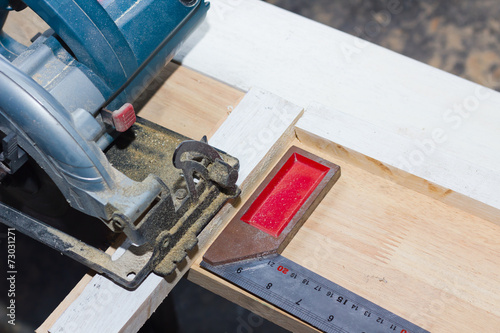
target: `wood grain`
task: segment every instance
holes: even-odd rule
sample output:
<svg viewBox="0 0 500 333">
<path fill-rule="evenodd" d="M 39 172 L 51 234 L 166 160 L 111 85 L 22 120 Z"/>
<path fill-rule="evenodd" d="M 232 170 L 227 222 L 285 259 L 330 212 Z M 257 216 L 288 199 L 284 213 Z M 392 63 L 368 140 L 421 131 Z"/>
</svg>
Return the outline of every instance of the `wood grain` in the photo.
<svg viewBox="0 0 500 333">
<path fill-rule="evenodd" d="M 199 140 L 206 134 L 210 138 L 238 104 L 245 93 L 233 88 L 174 63 L 170 63 L 161 74 L 157 77 L 153 83 L 134 104 L 138 108 L 140 116 L 186 136 Z"/>
<path fill-rule="evenodd" d="M 500 295 L 498 291 L 498 279 L 500 275 L 500 227 L 473 215 L 371 173 L 352 164 L 349 160 L 336 155 L 333 150 L 316 150 L 314 146 L 308 148 L 337 162 L 342 167 L 343 175 L 339 183 L 311 217 L 284 253 L 293 260 L 326 277 L 433 332 L 467 332 L 476 331 L 493 332 L 500 323 Z"/>
<path fill-rule="evenodd" d="M 500 273 L 500 227 L 487 221 L 358 167 L 347 157 L 336 154 L 336 149 L 306 145 L 297 140 L 293 143 L 341 166 L 343 175 L 285 250 L 284 256 L 407 319 L 433 332 L 494 332 L 500 326 L 500 293 L 498 293 Z M 201 268 L 199 264 L 193 266 L 188 277 L 197 283 L 254 311 L 258 314 L 291 330 L 301 331 L 309 326 L 301 326 L 268 304 L 227 283 Z"/>
</svg>

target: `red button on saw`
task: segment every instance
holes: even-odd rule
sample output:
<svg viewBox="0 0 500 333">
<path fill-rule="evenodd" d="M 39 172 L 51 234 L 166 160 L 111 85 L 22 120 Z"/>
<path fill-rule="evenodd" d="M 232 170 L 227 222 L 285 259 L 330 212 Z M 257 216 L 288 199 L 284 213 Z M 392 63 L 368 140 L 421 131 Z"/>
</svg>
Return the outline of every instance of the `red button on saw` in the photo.
<svg viewBox="0 0 500 333">
<path fill-rule="evenodd" d="M 113 123 L 117 132 L 124 132 L 128 130 L 136 121 L 136 116 L 134 108 L 132 104 L 126 102 L 120 109 L 113 112 L 112 115 Z"/>
</svg>

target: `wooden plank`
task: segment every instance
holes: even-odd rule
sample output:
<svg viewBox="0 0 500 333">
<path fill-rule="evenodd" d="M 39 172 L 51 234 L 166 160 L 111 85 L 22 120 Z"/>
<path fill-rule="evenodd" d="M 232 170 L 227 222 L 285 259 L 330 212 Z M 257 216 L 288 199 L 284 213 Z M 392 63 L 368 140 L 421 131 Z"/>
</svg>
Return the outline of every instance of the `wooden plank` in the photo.
<svg viewBox="0 0 500 333">
<path fill-rule="evenodd" d="M 424 193 L 419 193 L 402 182 L 401 176 L 378 161 L 331 140 L 322 130 L 329 128 L 340 141 L 359 134 L 356 147 L 371 146 L 375 153 L 393 156 L 398 145 L 386 144 L 391 137 L 389 133 L 373 137 L 369 133 L 379 133 L 380 129 L 361 122 L 352 122 L 342 135 L 336 132 L 347 124 L 332 116 L 338 113 L 321 108 L 321 121 L 315 120 L 318 110 L 307 110 L 296 126 L 296 139 L 288 143 L 308 150 L 341 166 L 343 176 L 308 220 L 284 252 L 286 257 L 433 332 L 450 332 L 493 331 L 500 325 L 500 296 L 498 292 L 500 272 L 500 226 L 441 201 L 431 189 Z M 198 261 L 187 276 L 197 283 L 254 311 L 258 314 L 289 329 L 300 331 L 310 329 L 257 298 L 218 278 L 201 268 Z M 500 213 L 496 210 L 496 219 L 500 218 Z M 307 127 L 309 121 L 316 126 Z M 418 177 L 407 178 L 413 181 Z"/>
<path fill-rule="evenodd" d="M 226 220 L 225 216 L 233 210 L 229 204 L 203 231 L 196 251 L 190 254 L 186 261 L 182 263 L 172 278 L 164 279 L 152 274 L 134 291 L 125 290 L 104 277 L 97 275 L 88 283 L 78 297 L 64 312 L 49 330 L 50 333 L 67 332 L 101 332 L 105 333 L 120 332 L 136 332 L 144 323 L 168 294 L 182 276 L 186 273 L 193 261 L 202 254 L 214 235 L 218 233 Z M 262 159 L 265 166 L 267 160 L 283 147 L 279 142 L 290 139 L 294 133 L 291 129 L 302 113 L 302 109 L 262 90 L 255 89 L 250 91 L 211 139 L 210 143 L 232 154 L 239 155 L 244 151 L 253 154 L 254 159 L 241 166 L 239 184 L 245 179 L 249 185 L 255 184 L 254 179 L 259 178 L 266 169 L 261 167 L 253 169 Z M 248 185 L 242 184 L 242 191 L 248 192 Z"/>
<path fill-rule="evenodd" d="M 57 320 L 72 303 L 75 302 L 78 297 L 82 292 L 86 285 L 91 281 L 94 276 L 93 272 L 85 275 L 71 291 L 57 307 L 36 330 L 36 333 L 47 333 Z"/>
<path fill-rule="evenodd" d="M 36 330 L 37 333 L 47 333 L 57 320 L 64 312 L 80 295 L 88 283 L 90 283 L 95 274 L 94 272 L 90 272 L 84 276 L 65 298 L 57 307 Z M 106 253 L 112 255 L 116 251 L 120 244 L 126 238 L 123 236 L 118 239 L 116 243 L 109 247 L 106 251 Z"/>
<path fill-rule="evenodd" d="M 8 17 L 3 29 L 7 34 L 22 44 L 27 46 L 31 44 L 31 39 L 38 33 L 42 33 L 50 28 L 45 22 L 28 7 L 24 10 L 20 12 L 13 11 L 9 13 Z"/>
<path fill-rule="evenodd" d="M 483 183 L 484 174 L 476 174 L 475 166 L 480 165 L 490 174 L 500 175 L 500 154 L 492 153 L 500 150 L 500 133 L 497 125 L 500 121 L 500 94 L 437 69 L 423 64 L 383 48 L 258 0 L 213 0 L 206 22 L 185 44 L 176 58 L 186 66 L 243 90 L 253 86 L 259 86 L 303 107 L 315 101 L 331 110 L 338 110 L 374 125 L 378 129 L 401 136 L 412 147 L 397 157 L 394 165 L 433 183 L 442 183 L 452 172 L 426 168 L 431 164 L 442 169 L 449 161 L 431 145 L 437 147 L 448 157 L 456 157 L 464 162 L 464 174 L 456 173 L 457 177 L 465 176 L 469 182 L 454 185 L 451 181 L 444 185 L 456 192 L 500 209 L 500 181 L 497 176 Z"/>
<path fill-rule="evenodd" d="M 171 62 L 155 80 L 152 84 L 134 104 L 140 111 L 140 116 L 152 121 L 181 134 L 199 140 L 205 135 L 211 137 L 217 129 L 227 118 L 245 94 L 240 91 L 188 69 Z"/>
<path fill-rule="evenodd" d="M 337 148 L 337 153 L 349 154 L 353 163 L 380 176 L 385 177 L 405 186 L 500 225 L 499 213 L 500 209 L 500 198 L 496 197 L 496 189 L 492 184 L 500 183 L 500 173 L 492 170 L 479 160 L 473 163 L 458 155 L 452 154 L 443 146 L 435 142 L 428 141 L 425 148 L 417 148 L 412 140 L 403 135 L 385 130 L 348 114 L 335 110 L 329 109 L 317 103 L 312 103 L 307 110 L 307 116 L 301 118 L 297 126 L 298 136 L 306 138 L 311 145 L 323 146 L 325 140 L 339 144 L 342 148 Z M 402 157 L 410 155 L 421 149 L 433 149 L 432 158 L 425 159 L 420 166 L 402 162 Z M 482 198 L 484 202 L 474 199 L 478 197 Z"/>
</svg>

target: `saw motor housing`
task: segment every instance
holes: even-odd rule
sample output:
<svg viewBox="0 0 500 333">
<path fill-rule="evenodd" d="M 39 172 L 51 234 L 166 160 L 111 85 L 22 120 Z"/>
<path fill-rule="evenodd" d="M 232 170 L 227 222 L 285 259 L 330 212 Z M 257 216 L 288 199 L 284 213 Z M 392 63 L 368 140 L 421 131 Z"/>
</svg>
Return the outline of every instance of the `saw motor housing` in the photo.
<svg viewBox="0 0 500 333">
<path fill-rule="evenodd" d="M 171 263 L 160 269 L 155 269 L 175 244 L 164 232 L 180 227 L 175 222 L 185 219 L 188 211 L 203 204 L 201 200 L 218 201 L 217 208 L 212 206 L 202 214 L 205 225 L 224 202 L 238 194 L 236 184 L 238 160 L 211 147 L 204 141 L 191 141 L 180 143 L 171 163 L 166 166 L 185 188 L 188 195 L 181 203 L 174 203 L 173 193 L 159 175 L 151 174 L 140 180 L 133 180 L 110 164 L 104 152 L 112 145 L 119 133 L 133 127 L 130 131 L 152 127 L 145 122 L 132 126 L 136 118 L 130 103 L 138 97 L 171 59 L 182 42 L 204 18 L 209 7 L 203 0 L 0 0 L 0 29 L 4 24 L 9 11 L 22 9 L 27 5 L 52 28 L 34 37 L 31 46 L 22 45 L 2 31 L 0 37 L 0 136 L 2 142 L 0 157 L 0 180 L 13 174 L 31 157 L 55 183 L 71 207 L 102 220 L 113 232 L 125 232 L 132 247 L 142 248 L 141 256 L 148 252 L 145 268 L 116 269 L 105 256 L 93 262 L 74 255 L 73 250 L 68 250 L 68 240 L 49 227 L 45 232 L 63 241 L 64 252 L 127 287 L 136 287 L 151 269 L 166 274 L 173 270 Z M 24 215 L 26 233 L 46 243 L 53 243 L 27 227 L 37 228 L 29 223 L 42 223 Z M 0 215 L 2 222 L 12 226 L 15 214 L 22 214 L 2 204 L 5 209 Z M 160 212 L 171 215 L 168 223 L 161 222 Z M 201 194 L 206 188 L 213 192 L 209 199 Z M 165 246 L 165 236 L 169 239 L 170 246 Z M 163 250 L 159 250 L 159 242 L 163 242 Z M 217 175 L 207 170 L 218 170 Z M 16 228 L 22 230 L 23 226 L 16 224 Z M 200 219 L 198 215 L 190 218 Z"/>
</svg>

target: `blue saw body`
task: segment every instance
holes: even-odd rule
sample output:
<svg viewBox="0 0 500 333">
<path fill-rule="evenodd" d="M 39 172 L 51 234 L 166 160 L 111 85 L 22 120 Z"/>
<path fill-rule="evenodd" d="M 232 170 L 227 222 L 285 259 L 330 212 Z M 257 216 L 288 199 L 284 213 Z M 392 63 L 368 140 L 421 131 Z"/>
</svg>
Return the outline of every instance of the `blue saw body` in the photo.
<svg viewBox="0 0 500 333">
<path fill-rule="evenodd" d="M 129 287 L 136 286 L 151 270 L 167 274 L 182 257 L 177 250 L 168 257 L 170 249 L 183 237 L 190 239 L 181 246 L 195 246 L 195 233 L 208 222 L 225 201 L 239 193 L 235 185 L 238 167 L 237 160 L 209 146 L 205 141 L 182 144 L 175 149 L 177 159 L 172 162 L 172 177 L 179 177 L 174 190 L 190 194 L 173 196 L 172 191 L 158 175 L 152 174 L 141 180 L 133 180 L 111 165 L 104 152 L 121 132 L 126 131 L 135 122 L 135 114 L 130 105 L 146 88 L 171 59 L 181 44 L 203 19 L 210 5 L 201 0 L 0 0 L 0 29 L 4 26 L 9 12 L 29 7 L 50 26 L 49 30 L 34 36 L 31 45 L 23 45 L 0 30 L 0 181 L 15 174 L 31 157 L 52 180 L 71 207 L 101 220 L 114 232 L 124 232 L 133 246 L 148 248 L 130 252 L 130 265 L 146 259 L 145 267 L 127 270 L 104 255 L 84 257 L 70 245 L 76 242 L 31 218 L 0 202 L 0 220 L 69 255 Z M 175 221 L 189 221 L 183 228 Z M 94 262 L 88 259 L 101 256 L 102 261 Z M 137 274 L 133 282 L 126 279 Z"/>
<path fill-rule="evenodd" d="M 172 57 L 176 49 L 202 19 L 210 6 L 203 1 L 154 0 L 26 0 L 23 2 L 32 9 L 54 30 L 55 34 L 43 41 L 54 54 L 73 66 L 78 66 L 99 90 L 104 99 L 108 99 L 115 93 L 143 66 L 139 75 L 125 90 L 121 97 L 112 101 L 117 105 L 129 102 L 137 97 L 138 92 L 143 90 L 155 76 Z M 12 62 L 31 48 L 18 43 L 3 32 L 0 36 L 0 53 Z M 2 0 L 0 4 L 4 9 L 0 12 L 0 27 L 2 26 L 11 8 L 7 0 Z M 63 42 L 70 53 L 62 51 Z M 44 63 L 38 63 L 39 67 Z"/>
<path fill-rule="evenodd" d="M 153 0 L 24 0 L 25 4 L 38 14 L 52 29 L 34 38 L 32 45 L 24 46 L 2 32 L 0 38 L 0 129 L 4 137 L 14 134 L 21 149 L 37 161 L 57 185 L 72 206 L 90 215 L 109 221 L 116 210 L 135 220 L 161 191 L 161 184 L 149 178 L 140 185 L 117 172 L 109 165 L 102 151 L 107 148 L 117 134 L 104 120 L 101 111 L 103 107 L 114 110 L 138 97 L 172 57 L 179 45 L 205 16 L 209 6 L 203 1 Z M 8 12 L 14 8 L 13 2 L 1 0 L 0 25 L 4 25 Z M 141 196 L 126 195 L 136 188 L 140 188 Z M 7 165 L 8 172 L 16 172 Z M 23 163 L 15 163 L 17 168 Z"/>
</svg>

